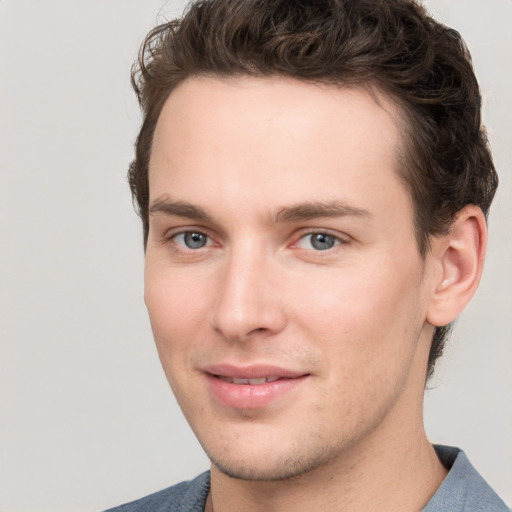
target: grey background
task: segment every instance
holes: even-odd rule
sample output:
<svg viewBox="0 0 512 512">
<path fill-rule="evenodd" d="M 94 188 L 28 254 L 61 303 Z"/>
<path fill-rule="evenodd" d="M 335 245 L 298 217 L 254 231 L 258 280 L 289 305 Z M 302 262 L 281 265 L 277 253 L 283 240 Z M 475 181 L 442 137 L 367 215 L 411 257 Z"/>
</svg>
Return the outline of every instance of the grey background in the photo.
<svg viewBox="0 0 512 512">
<path fill-rule="evenodd" d="M 191 477 L 209 465 L 173 400 L 157 358 L 142 297 L 143 255 L 139 222 L 133 212 L 125 175 L 140 120 L 137 104 L 129 85 L 128 72 L 144 34 L 157 22 L 181 12 L 182 2 L 155 0 L 0 0 L 0 512 L 93 511 L 127 501 Z M 512 371 L 512 151 L 512 2 L 508 0 L 433 0 L 426 3 L 439 18 L 459 30 L 468 41 L 483 91 L 485 118 L 502 182 L 490 220 L 490 247 L 481 290 L 458 323 L 449 348 L 426 397 L 426 423 L 432 441 L 462 446 L 487 480 L 512 504 Z"/>
</svg>

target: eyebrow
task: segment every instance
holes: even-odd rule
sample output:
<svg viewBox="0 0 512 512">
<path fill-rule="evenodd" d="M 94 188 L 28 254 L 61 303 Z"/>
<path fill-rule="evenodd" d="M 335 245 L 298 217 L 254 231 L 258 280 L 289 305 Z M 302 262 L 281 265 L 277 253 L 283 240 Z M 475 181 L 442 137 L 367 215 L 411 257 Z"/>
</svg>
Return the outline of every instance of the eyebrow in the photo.
<svg viewBox="0 0 512 512">
<path fill-rule="evenodd" d="M 371 213 L 365 209 L 357 208 L 339 201 L 332 201 L 330 202 L 309 202 L 283 207 L 277 210 L 274 216 L 274 222 L 287 222 L 304 221 L 319 218 L 333 218 L 346 216 L 367 217 L 372 217 Z"/>
<path fill-rule="evenodd" d="M 329 202 L 311 202 L 299 203 L 294 205 L 284 206 L 276 210 L 271 217 L 272 223 L 287 223 L 291 222 L 312 220 L 318 218 L 332 218 L 348 216 L 363 217 L 372 217 L 369 211 L 346 204 L 340 201 L 331 201 Z M 149 208 L 149 214 L 154 215 L 160 213 L 171 216 L 175 216 L 208 222 L 212 222 L 212 217 L 206 211 L 199 207 L 190 203 L 182 201 L 173 201 L 167 198 L 160 198 L 152 202 Z"/>
<path fill-rule="evenodd" d="M 175 216 L 204 221 L 211 221 L 211 217 L 201 208 L 190 203 L 179 201 L 172 201 L 166 198 L 162 198 L 154 201 L 150 204 L 149 211 L 150 216 L 158 213 L 162 213 L 171 216 Z"/>
</svg>

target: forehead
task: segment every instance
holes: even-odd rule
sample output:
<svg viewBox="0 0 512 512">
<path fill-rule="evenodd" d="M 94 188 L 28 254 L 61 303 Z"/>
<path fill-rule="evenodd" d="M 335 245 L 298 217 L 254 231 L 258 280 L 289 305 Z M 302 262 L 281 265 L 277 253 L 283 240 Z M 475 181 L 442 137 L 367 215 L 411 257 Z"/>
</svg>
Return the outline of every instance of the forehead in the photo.
<svg viewBox="0 0 512 512">
<path fill-rule="evenodd" d="M 349 203 L 356 201 L 367 203 L 364 208 L 378 195 L 401 186 L 396 174 L 397 161 L 396 156 L 399 146 L 399 116 L 393 103 L 383 94 L 361 88 L 345 88 L 305 82 L 283 77 L 261 78 L 244 77 L 240 78 L 194 77 L 186 80 L 173 91 L 164 106 L 155 130 L 150 165 L 150 199 L 154 200 L 166 194 L 179 195 L 178 199 L 196 203 L 216 200 L 216 205 L 240 207 L 240 200 L 247 208 L 263 206 L 278 208 L 283 203 L 292 203 L 310 200 L 344 200 Z M 256 195 L 261 201 L 253 201 Z"/>
</svg>

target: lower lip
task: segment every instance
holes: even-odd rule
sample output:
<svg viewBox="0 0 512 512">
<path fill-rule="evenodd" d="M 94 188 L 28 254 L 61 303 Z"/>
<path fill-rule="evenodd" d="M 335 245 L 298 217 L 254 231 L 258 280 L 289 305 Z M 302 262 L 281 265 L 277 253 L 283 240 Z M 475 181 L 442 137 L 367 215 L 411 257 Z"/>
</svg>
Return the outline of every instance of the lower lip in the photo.
<svg viewBox="0 0 512 512">
<path fill-rule="evenodd" d="M 236 384 L 228 382 L 207 373 L 207 378 L 210 390 L 220 404 L 233 408 L 242 409 L 256 409 L 265 407 L 284 397 L 302 383 L 307 377 L 306 375 L 296 378 L 286 379 L 282 379 L 272 382 L 256 385 Z"/>
</svg>

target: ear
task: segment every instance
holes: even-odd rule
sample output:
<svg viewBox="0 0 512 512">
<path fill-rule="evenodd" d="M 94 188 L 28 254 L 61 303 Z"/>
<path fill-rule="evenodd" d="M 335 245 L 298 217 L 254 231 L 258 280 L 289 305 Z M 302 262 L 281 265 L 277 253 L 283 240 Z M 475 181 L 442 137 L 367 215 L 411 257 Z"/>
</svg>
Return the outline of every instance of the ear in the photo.
<svg viewBox="0 0 512 512">
<path fill-rule="evenodd" d="M 476 291 L 482 274 L 487 242 L 487 226 L 482 210 L 476 206 L 468 205 L 459 212 L 448 234 L 437 237 L 432 241 L 432 256 L 436 270 L 432 288 L 432 293 L 427 315 L 427 321 L 434 326 L 444 326 L 455 320 L 472 298 Z"/>
</svg>

